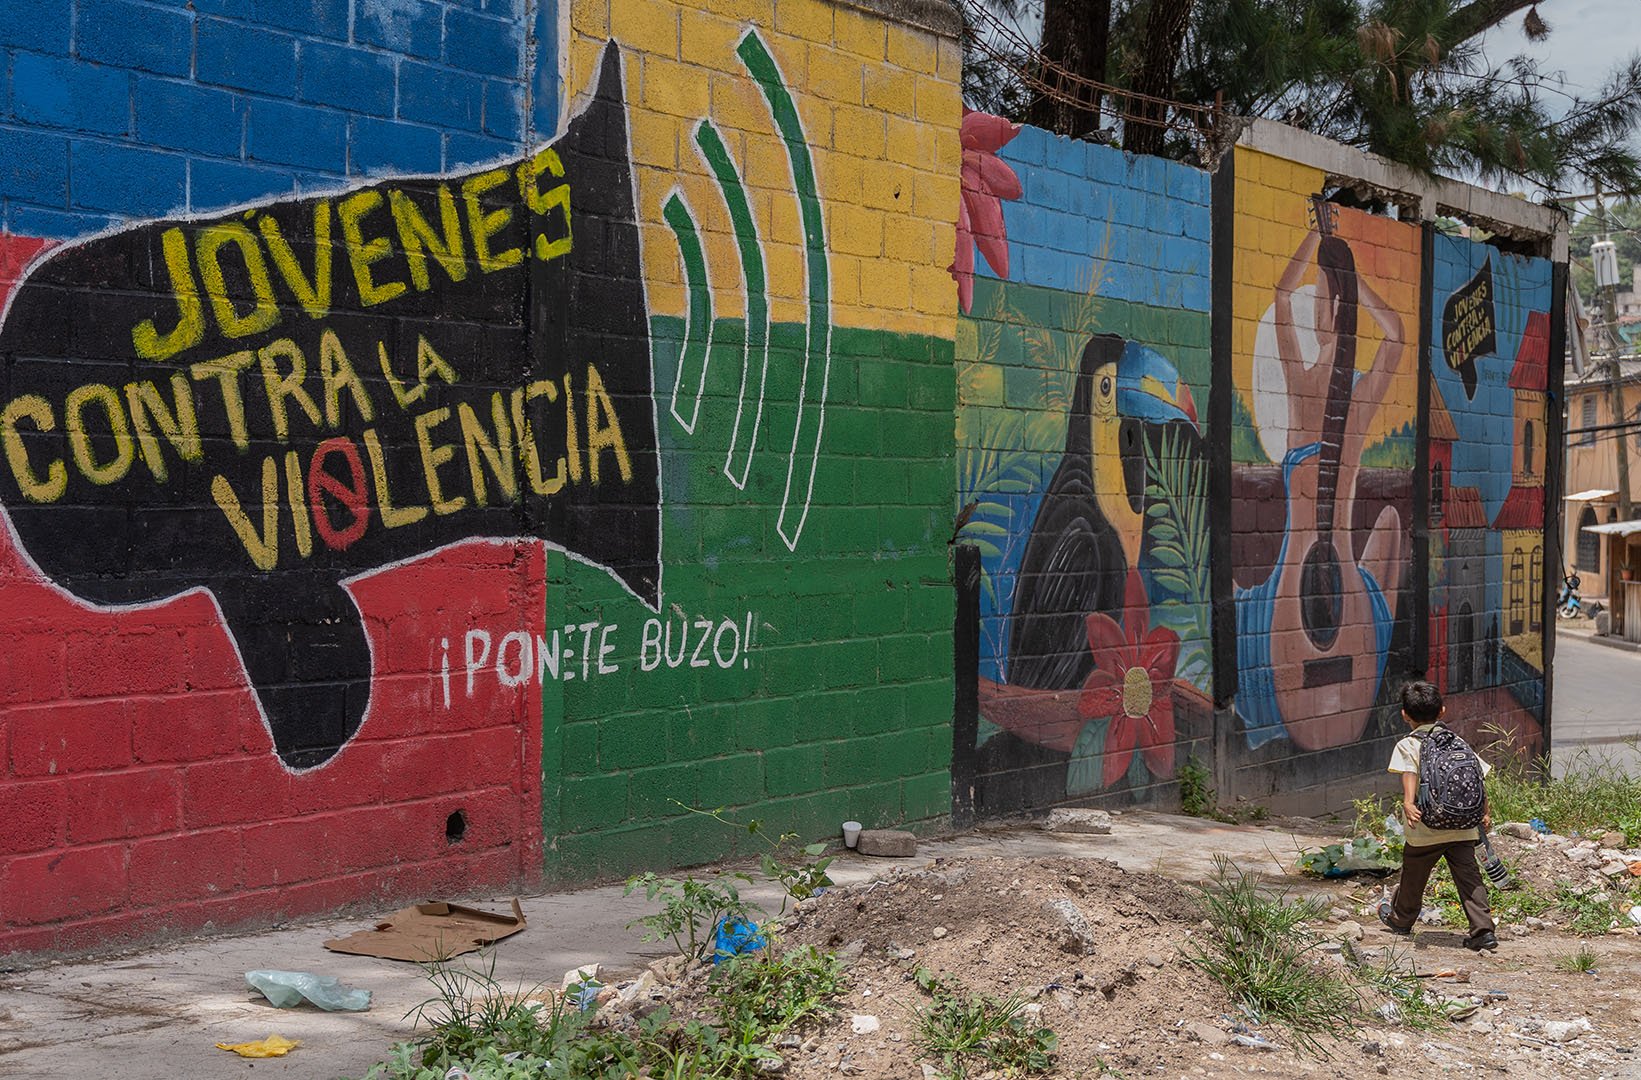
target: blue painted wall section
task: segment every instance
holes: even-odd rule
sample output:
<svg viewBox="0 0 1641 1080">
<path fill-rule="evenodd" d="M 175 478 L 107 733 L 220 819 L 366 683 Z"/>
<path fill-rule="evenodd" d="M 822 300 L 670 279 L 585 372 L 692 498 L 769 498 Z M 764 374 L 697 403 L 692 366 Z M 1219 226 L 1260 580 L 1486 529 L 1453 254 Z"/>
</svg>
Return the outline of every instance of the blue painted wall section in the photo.
<svg viewBox="0 0 1641 1080">
<path fill-rule="evenodd" d="M 189 5 L 157 0 L 8 0 L 0 6 L 0 48 L 5 54 L 6 93 L 0 106 L 0 198 L 6 232 L 55 239 L 73 238 L 122 220 L 180 212 L 208 212 L 269 196 L 339 189 L 351 177 L 447 171 L 516 153 L 527 125 L 546 136 L 554 127 L 539 118 L 557 115 L 556 3 L 519 0 L 255 0 L 197 0 Z"/>
<path fill-rule="evenodd" d="M 1450 444 L 1444 447 L 1439 424 L 1433 417 L 1429 520 L 1431 541 L 1430 675 L 1454 702 L 1449 712 L 1480 727 L 1480 717 L 1508 732 L 1515 747 L 1527 756 L 1541 751 L 1544 691 L 1539 597 L 1545 584 L 1543 518 L 1548 401 L 1545 384 L 1553 267 L 1549 260 L 1516 256 L 1457 236 L 1434 237 L 1431 342 L 1432 413 L 1441 410 L 1450 420 Z M 1472 297 L 1479 326 L 1492 334 L 1491 342 L 1458 368 L 1450 361 L 1447 337 L 1454 329 L 1452 303 Z"/>
</svg>

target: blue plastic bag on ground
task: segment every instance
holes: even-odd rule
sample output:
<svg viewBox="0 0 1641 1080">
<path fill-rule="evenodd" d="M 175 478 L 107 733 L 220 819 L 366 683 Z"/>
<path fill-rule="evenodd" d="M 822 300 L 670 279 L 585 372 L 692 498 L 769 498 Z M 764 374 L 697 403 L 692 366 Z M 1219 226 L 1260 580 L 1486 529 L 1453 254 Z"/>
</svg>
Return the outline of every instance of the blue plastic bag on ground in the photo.
<svg viewBox="0 0 1641 1080">
<path fill-rule="evenodd" d="M 757 951 L 767 946 L 767 940 L 759 931 L 757 925 L 743 920 L 726 918 L 718 924 L 715 946 L 714 964 L 720 963 L 723 959 Z"/>
<path fill-rule="evenodd" d="M 305 1000 L 326 1011 L 364 1011 L 370 1007 L 371 994 L 370 990 L 345 988 L 336 977 L 315 975 L 310 973 L 272 970 L 256 970 L 245 973 L 247 985 L 263 994 L 277 1008 L 293 1008 Z"/>
</svg>

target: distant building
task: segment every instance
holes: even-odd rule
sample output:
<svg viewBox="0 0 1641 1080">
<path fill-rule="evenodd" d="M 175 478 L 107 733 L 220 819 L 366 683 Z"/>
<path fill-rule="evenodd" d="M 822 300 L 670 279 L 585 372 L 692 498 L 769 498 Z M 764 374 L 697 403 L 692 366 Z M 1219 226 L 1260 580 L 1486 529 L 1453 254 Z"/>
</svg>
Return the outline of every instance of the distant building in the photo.
<svg viewBox="0 0 1641 1080">
<path fill-rule="evenodd" d="M 1641 483 L 1641 357 L 1620 360 L 1621 387 L 1624 415 L 1616 418 L 1612 412 L 1607 364 L 1594 365 L 1581 378 L 1569 370 L 1566 380 L 1567 431 L 1565 465 L 1562 551 L 1564 567 L 1574 567 L 1580 575 L 1580 593 L 1586 599 L 1609 600 L 1619 568 L 1611 564 L 1607 543 L 1600 535 L 1586 531 L 1586 527 L 1618 520 L 1616 444 L 1621 443 L 1627 451 L 1633 493 Z M 1634 430 L 1613 430 L 1608 427 L 1618 421 L 1638 424 Z M 1641 550 L 1637 550 L 1636 563 L 1641 565 Z"/>
</svg>

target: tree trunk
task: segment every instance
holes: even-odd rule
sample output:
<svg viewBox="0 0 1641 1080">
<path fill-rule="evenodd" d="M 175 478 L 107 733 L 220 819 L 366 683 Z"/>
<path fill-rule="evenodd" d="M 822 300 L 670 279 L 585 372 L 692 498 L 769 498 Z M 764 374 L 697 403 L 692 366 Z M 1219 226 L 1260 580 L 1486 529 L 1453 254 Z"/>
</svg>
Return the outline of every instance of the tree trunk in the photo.
<svg viewBox="0 0 1641 1080">
<path fill-rule="evenodd" d="M 1173 97 L 1175 71 L 1188 27 L 1194 0 L 1151 0 L 1145 19 L 1140 67 L 1133 82 L 1133 88 L 1137 93 L 1162 98 Z M 1136 153 L 1158 154 L 1163 147 L 1166 130 L 1161 123 L 1166 120 L 1167 107 L 1135 99 L 1129 101 L 1125 113 L 1123 144 L 1125 150 Z"/>
<path fill-rule="evenodd" d="M 1046 63 L 1087 80 L 1105 83 L 1110 23 L 1111 0 L 1045 0 L 1043 25 L 1039 54 Z M 1057 72 L 1046 67 L 1039 75 L 1051 87 L 1058 86 L 1064 96 L 1036 95 L 1028 108 L 1027 119 L 1032 124 L 1063 135 L 1084 137 L 1100 128 L 1099 95 L 1060 80 Z"/>
</svg>

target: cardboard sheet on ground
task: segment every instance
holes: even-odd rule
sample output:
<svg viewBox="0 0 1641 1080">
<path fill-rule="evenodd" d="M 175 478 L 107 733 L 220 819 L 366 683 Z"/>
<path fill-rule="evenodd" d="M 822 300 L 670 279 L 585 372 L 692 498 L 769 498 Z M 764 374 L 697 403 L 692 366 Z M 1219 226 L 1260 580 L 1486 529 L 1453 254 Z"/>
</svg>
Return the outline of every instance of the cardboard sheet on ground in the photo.
<svg viewBox="0 0 1641 1080">
<path fill-rule="evenodd" d="M 425 962 L 450 958 L 471 952 L 524 930 L 527 925 L 517 898 L 512 900 L 510 916 L 443 902 L 424 903 L 395 912 L 372 928 L 324 942 L 325 948 L 337 952 L 413 962 Z"/>
</svg>

